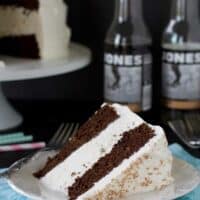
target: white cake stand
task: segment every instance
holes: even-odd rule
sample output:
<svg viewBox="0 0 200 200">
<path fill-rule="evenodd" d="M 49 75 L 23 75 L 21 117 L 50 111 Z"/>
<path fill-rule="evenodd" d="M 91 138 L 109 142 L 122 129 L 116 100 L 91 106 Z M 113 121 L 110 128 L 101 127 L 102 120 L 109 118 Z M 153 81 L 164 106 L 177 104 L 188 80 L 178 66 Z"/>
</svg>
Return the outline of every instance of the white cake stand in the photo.
<svg viewBox="0 0 200 200">
<path fill-rule="evenodd" d="M 64 58 L 55 60 L 39 60 L 25 59 L 2 56 L 1 55 L 0 59 L 4 61 L 7 67 L 3 68 L 0 68 L 0 131 L 16 127 L 22 123 L 23 119 L 21 115 L 15 111 L 7 100 L 2 90 L 1 83 L 3 82 L 23 80 L 41 78 L 59 75 L 72 72 L 81 69 L 85 67 L 90 63 L 91 59 L 91 54 L 89 49 L 83 46 L 78 44 L 72 43 L 70 46 L 70 52 L 68 58 Z"/>
</svg>

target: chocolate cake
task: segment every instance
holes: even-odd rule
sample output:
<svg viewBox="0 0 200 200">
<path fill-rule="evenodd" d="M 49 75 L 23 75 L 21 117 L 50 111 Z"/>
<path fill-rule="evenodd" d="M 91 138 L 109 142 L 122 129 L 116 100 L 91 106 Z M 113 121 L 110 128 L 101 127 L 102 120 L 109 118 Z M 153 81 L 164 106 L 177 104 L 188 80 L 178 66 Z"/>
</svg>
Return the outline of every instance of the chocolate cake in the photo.
<svg viewBox="0 0 200 200">
<path fill-rule="evenodd" d="M 172 157 L 167 146 L 167 141 L 164 132 L 161 127 L 149 125 L 127 107 L 116 104 L 110 105 L 105 104 L 80 128 L 76 134 L 55 157 L 49 159 L 44 167 L 33 175 L 40 179 L 41 191 L 44 196 L 49 194 L 44 192 L 42 188 L 48 188 L 55 192 L 59 192 L 65 195 L 66 199 L 71 200 L 116 200 L 138 192 L 145 192 L 158 189 L 171 183 L 173 179 L 171 178 Z"/>
<path fill-rule="evenodd" d="M 12 56 L 34 58 L 51 59 L 58 58 L 67 57 L 68 53 L 68 46 L 70 38 L 70 31 L 66 24 L 67 10 L 66 5 L 63 0 L 0 0 L 0 53 L 3 54 Z"/>
</svg>

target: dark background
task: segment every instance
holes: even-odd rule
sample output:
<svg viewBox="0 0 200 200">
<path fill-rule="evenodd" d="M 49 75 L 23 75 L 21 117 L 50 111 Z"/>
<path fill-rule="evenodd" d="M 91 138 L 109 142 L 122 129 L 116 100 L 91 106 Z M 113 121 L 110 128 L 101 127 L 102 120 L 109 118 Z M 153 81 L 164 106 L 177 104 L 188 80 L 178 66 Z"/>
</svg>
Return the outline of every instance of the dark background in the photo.
<svg viewBox="0 0 200 200">
<path fill-rule="evenodd" d="M 110 24 L 113 14 L 115 0 L 67 0 L 69 8 L 68 22 L 72 29 L 73 35 L 72 39 L 90 47 L 93 53 L 93 61 L 91 65 L 84 69 L 73 73 L 51 78 L 34 80 L 12 82 L 3 84 L 3 88 L 5 92 L 19 110 L 24 116 L 25 122 L 22 130 L 27 134 L 34 134 L 35 141 L 48 141 L 62 121 L 78 121 L 85 120 L 100 104 L 92 102 L 98 102 L 102 100 L 102 91 L 103 79 L 102 75 L 103 69 L 102 61 L 103 49 L 103 43 L 106 32 Z M 162 32 L 169 19 L 171 0 L 143 0 L 143 8 L 144 18 L 152 36 L 153 40 L 153 51 L 154 61 L 153 68 L 154 90 L 154 110 L 159 111 L 160 78 L 160 60 L 161 54 L 160 47 L 160 43 Z M 1 155 L 1 167 L 6 167 L 18 159 L 30 153 L 31 152 L 24 152 L 16 153 L 11 152 Z M 175 135 L 167 131 L 169 142 L 175 142 Z M 62 103 L 55 103 L 54 100 L 61 100 Z M 80 103 L 87 101 L 84 105 Z M 80 104 L 75 103 L 79 100 Z M 73 104 L 67 103 L 72 101 Z M 50 100 L 50 103 L 45 102 Z M 197 155 L 199 156 L 199 151 Z"/>
<path fill-rule="evenodd" d="M 55 100 L 53 99 L 84 101 L 96 101 L 102 99 L 102 82 L 103 78 L 102 75 L 103 67 L 102 63 L 103 43 L 106 32 L 110 24 L 113 15 L 114 7 L 114 0 L 69 0 L 67 1 L 69 8 L 68 21 L 73 33 L 72 40 L 77 41 L 90 47 L 93 53 L 93 61 L 91 65 L 84 69 L 73 73 L 51 78 L 23 81 L 17 81 L 3 84 L 3 87 L 6 94 L 10 99 L 25 100 Z M 160 56 L 160 40 L 163 29 L 167 23 L 169 18 L 171 0 L 143 0 L 143 8 L 144 18 L 147 25 L 153 38 L 153 46 L 154 64 L 153 69 L 154 87 L 154 105 L 158 105 L 159 89 L 158 84 L 154 83 L 159 83 L 160 63 L 159 64 Z"/>
</svg>

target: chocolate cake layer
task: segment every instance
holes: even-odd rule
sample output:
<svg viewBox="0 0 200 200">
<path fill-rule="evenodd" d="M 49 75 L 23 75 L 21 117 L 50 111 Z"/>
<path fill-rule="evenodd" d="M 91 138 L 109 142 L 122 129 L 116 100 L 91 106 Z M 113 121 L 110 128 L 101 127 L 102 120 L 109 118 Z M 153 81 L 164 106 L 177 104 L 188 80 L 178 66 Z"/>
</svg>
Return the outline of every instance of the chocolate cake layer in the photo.
<svg viewBox="0 0 200 200">
<path fill-rule="evenodd" d="M 21 7 L 31 10 L 38 10 L 39 8 L 39 1 L 37 0 L 0 0 L 0 7 L 1 5 L 4 6 L 10 6 L 17 7 Z"/>
<path fill-rule="evenodd" d="M 57 165 L 66 159 L 71 153 L 77 149 L 82 145 L 86 143 L 95 137 L 111 123 L 118 118 L 118 116 L 115 110 L 111 107 L 107 105 L 98 110 L 85 124 L 83 124 L 79 129 L 74 137 L 70 139 L 63 149 L 54 157 L 50 159 L 49 159 L 44 168 L 34 174 L 37 178 L 41 178 L 45 175 Z"/>
<path fill-rule="evenodd" d="M 28 35 L 26 36 L 11 36 L 0 38 L 0 54 L 4 54 L 6 55 L 18 57 L 35 58 L 39 58 L 39 49 L 37 44 L 36 39 L 34 35 Z"/>
<path fill-rule="evenodd" d="M 75 200 L 77 197 L 86 192 L 97 182 L 112 171 L 113 169 L 114 168 L 121 164 L 124 159 L 127 159 L 136 152 L 142 147 L 153 137 L 154 137 L 154 132 L 148 125 L 144 124 L 143 124 L 138 127 L 134 129 L 124 133 L 122 139 L 115 145 L 110 153 L 103 157 L 90 169 L 81 177 L 77 178 L 72 186 L 68 188 L 70 200 Z"/>
</svg>

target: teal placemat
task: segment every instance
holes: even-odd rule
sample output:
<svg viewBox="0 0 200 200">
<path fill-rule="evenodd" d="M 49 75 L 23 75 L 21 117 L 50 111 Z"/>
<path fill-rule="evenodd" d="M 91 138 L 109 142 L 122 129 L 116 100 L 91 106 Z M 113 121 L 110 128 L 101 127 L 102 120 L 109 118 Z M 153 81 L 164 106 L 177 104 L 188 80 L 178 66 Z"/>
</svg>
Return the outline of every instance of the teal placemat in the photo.
<svg viewBox="0 0 200 200">
<path fill-rule="evenodd" d="M 11 189 L 10 187 L 4 179 L 0 179 L 0 200 L 28 200 L 27 198 L 20 195 Z M 4 170 L 0 170 L 1 172 Z"/>
<path fill-rule="evenodd" d="M 196 168 L 200 170 L 200 159 L 198 159 L 192 156 L 187 152 L 179 145 L 178 144 L 174 144 L 170 146 L 170 148 L 174 156 L 181 159 L 186 161 L 192 165 Z M 199 187 L 194 190 L 194 191 L 183 197 L 177 199 L 180 200 L 200 200 L 200 185 Z"/>
<path fill-rule="evenodd" d="M 181 146 L 177 144 L 174 144 L 170 146 L 170 148 L 174 155 L 175 156 L 178 158 L 179 158 L 188 162 L 200 170 L 200 159 L 195 158 L 185 151 Z M 13 191 L 8 185 L 5 180 L 1 179 L 0 182 L 0 200 L 28 200 L 27 198 L 20 195 Z M 200 185 L 199 187 L 189 194 L 183 197 L 178 199 L 179 200 L 200 200 Z"/>
</svg>

